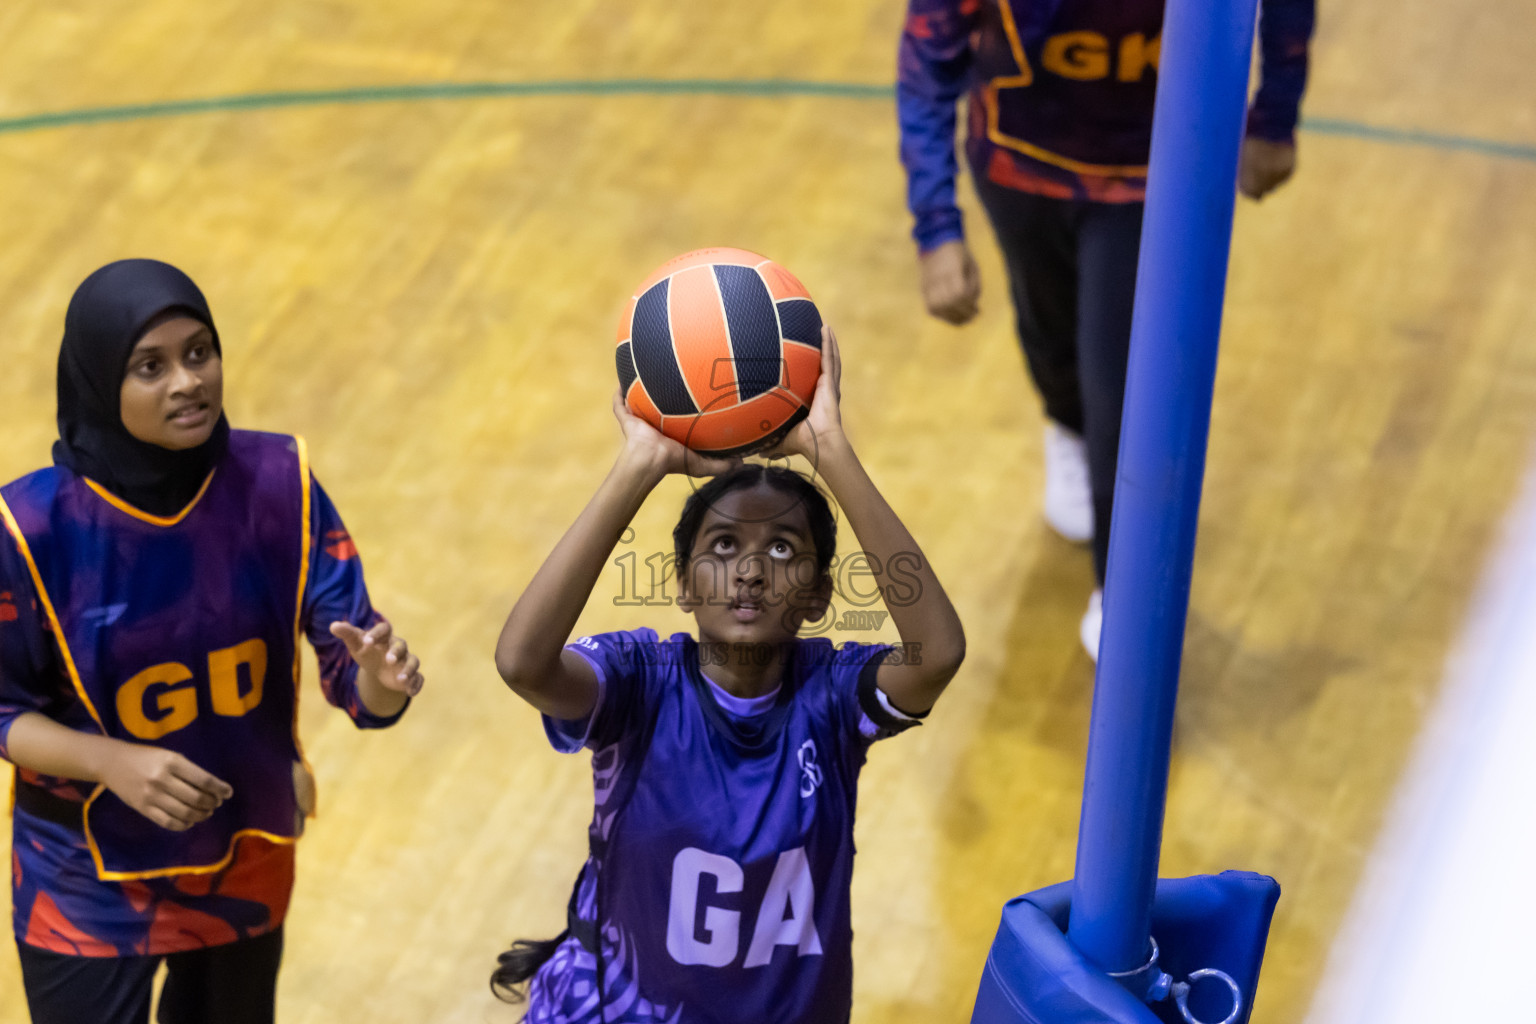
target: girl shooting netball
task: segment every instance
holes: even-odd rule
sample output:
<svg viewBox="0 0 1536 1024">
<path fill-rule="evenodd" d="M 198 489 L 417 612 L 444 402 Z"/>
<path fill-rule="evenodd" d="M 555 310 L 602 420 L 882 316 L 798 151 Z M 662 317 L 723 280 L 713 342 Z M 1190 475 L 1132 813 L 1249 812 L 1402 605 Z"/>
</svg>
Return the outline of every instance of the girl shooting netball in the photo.
<svg viewBox="0 0 1536 1024">
<path fill-rule="evenodd" d="M 589 853 L 570 898 L 567 932 L 555 940 L 514 944 L 492 979 L 500 994 L 526 981 L 528 1022 L 657 1021 L 845 1022 L 850 1014 L 852 965 L 849 893 L 853 860 L 852 830 L 858 775 L 871 743 L 915 725 L 935 703 L 964 658 L 964 636 L 957 614 L 916 542 L 870 480 L 842 429 L 839 408 L 840 361 L 834 336 L 821 331 L 821 371 L 808 415 L 785 435 L 779 453 L 812 457 L 878 574 L 902 647 L 796 638 L 802 624 L 820 617 L 831 596 L 836 523 L 816 486 L 791 471 L 698 456 L 634 416 L 617 395 L 613 407 L 624 437 L 616 464 L 513 607 L 497 645 L 496 664 L 507 685 L 542 713 L 550 740 L 559 751 L 593 750 L 595 796 Z M 612 549 L 652 489 L 670 472 L 715 475 L 689 498 L 674 534 L 680 599 L 696 618 L 697 636 L 678 633 L 667 641 L 645 628 L 567 641 Z"/>
</svg>

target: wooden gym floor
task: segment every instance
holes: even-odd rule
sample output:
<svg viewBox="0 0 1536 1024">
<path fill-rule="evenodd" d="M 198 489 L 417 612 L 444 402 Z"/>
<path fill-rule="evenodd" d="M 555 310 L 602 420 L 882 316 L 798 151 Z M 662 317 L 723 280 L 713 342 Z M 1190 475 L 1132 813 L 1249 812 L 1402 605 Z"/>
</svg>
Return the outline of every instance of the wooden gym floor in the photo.
<svg viewBox="0 0 1536 1024">
<path fill-rule="evenodd" d="M 277 1 L 271 4 L 15 0 L 0 10 L 0 480 L 45 464 L 53 435 L 55 351 L 69 292 L 96 265 L 136 254 L 177 262 L 205 288 L 226 344 L 228 410 L 236 426 L 300 432 L 363 552 L 376 602 L 422 654 L 430 687 L 397 730 L 363 735 L 309 691 L 302 728 L 321 781 L 322 815 L 305 841 L 279 997 L 284 1022 L 515 1022 L 485 989 L 494 956 L 513 937 L 558 932 L 591 805 L 587 760 L 552 754 L 533 714 L 500 686 L 489 657 L 497 628 L 520 587 L 593 489 L 615 452 L 610 344 L 622 298 L 657 263 L 685 249 L 726 243 L 768 253 L 803 278 L 844 340 L 846 420 L 867 464 L 937 564 L 969 629 L 971 657 L 928 728 L 874 752 L 863 785 L 855 885 L 856 1022 L 964 1022 L 1003 900 L 1071 875 L 1092 673 L 1075 632 L 1092 581 L 1088 554 L 1051 536 L 1038 518 L 1040 416 L 1013 340 L 999 263 L 972 195 L 963 196 L 987 288 L 980 321 L 956 331 L 921 315 L 889 98 L 902 5 L 894 0 L 744 4 Z M 1296 181 L 1271 199 L 1239 207 L 1163 861 L 1166 876 L 1239 867 L 1274 873 L 1284 886 L 1254 1021 L 1299 1022 L 1529 451 L 1536 420 L 1536 50 L 1536 7 L 1511 0 L 1365 0 L 1321 9 Z M 183 111 L 156 105 L 214 97 L 472 82 L 609 82 L 633 79 L 832 82 L 873 87 L 817 95 L 708 84 L 663 94 L 628 85 L 501 95 L 382 93 Z M 678 611 L 615 607 L 623 585 L 617 566 L 592 599 L 581 629 L 685 626 Z M 632 551 L 665 550 L 686 483 L 671 481 L 641 513 Z M 13 948 L 0 944 L 0 1021 L 26 1019 Z M 118 117 L 78 112 L 145 104 Z"/>
</svg>

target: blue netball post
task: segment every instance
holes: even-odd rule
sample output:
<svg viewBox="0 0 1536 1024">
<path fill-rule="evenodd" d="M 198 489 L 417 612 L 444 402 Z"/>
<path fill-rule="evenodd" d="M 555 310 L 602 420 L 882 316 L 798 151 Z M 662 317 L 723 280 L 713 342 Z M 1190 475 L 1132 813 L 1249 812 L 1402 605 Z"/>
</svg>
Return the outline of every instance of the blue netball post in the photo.
<svg viewBox="0 0 1536 1024">
<path fill-rule="evenodd" d="M 1256 6 L 1254 0 L 1169 0 L 1166 11 L 1105 598 L 1105 623 L 1094 700 L 1075 879 L 1010 901 L 984 970 L 973 1018 L 976 1024 L 1188 1021 L 1233 1024 L 1248 1020 L 1278 885 L 1268 876 L 1239 872 L 1177 880 L 1157 880 L 1173 718 L 1208 432 Z"/>
</svg>

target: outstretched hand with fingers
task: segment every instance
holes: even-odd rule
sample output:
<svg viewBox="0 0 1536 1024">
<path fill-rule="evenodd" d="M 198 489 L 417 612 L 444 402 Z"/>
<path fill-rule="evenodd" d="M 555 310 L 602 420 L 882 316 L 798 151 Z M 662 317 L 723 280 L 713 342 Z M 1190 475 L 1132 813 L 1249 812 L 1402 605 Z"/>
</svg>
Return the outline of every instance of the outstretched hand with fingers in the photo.
<svg viewBox="0 0 1536 1024">
<path fill-rule="evenodd" d="M 330 632 L 344 643 L 361 670 L 370 674 L 385 689 L 411 696 L 418 694 L 424 684 L 418 657 L 410 652 L 405 639 L 393 635 L 391 623 L 382 621 L 366 631 L 343 620 L 330 624 Z"/>
</svg>

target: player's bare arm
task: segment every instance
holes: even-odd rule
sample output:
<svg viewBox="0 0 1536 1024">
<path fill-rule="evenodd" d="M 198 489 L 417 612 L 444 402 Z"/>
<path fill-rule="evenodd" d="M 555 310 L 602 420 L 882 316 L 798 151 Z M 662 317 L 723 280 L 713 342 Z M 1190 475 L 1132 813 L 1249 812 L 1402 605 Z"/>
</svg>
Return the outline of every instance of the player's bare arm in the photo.
<svg viewBox="0 0 1536 1024">
<path fill-rule="evenodd" d="M 823 327 L 822 370 L 808 416 L 787 435 L 781 451 L 815 458 L 817 469 L 845 513 L 862 549 L 869 555 L 882 595 L 912 595 L 910 600 L 885 601 L 904 646 L 921 652 L 921 657 L 893 659 L 880 667 L 876 684 L 899 709 L 917 715 L 931 708 L 963 661 L 966 641 L 959 617 L 918 544 L 868 476 L 843 431 L 839 409 L 841 360 L 834 333 Z M 893 587 L 893 570 L 899 570 L 903 580 Z"/>
<path fill-rule="evenodd" d="M 233 792 L 232 787 L 174 751 L 82 732 L 66 727 L 37 712 L 21 714 L 12 725 L 8 738 L 9 757 L 16 765 L 50 775 L 104 785 L 133 809 L 162 828 L 180 832 L 208 818 Z"/>
<path fill-rule="evenodd" d="M 654 487 L 669 473 L 715 474 L 729 469 L 733 462 L 697 456 L 632 414 L 616 393 L 613 410 L 624 436 L 619 456 L 595 494 L 531 580 L 509 615 L 496 645 L 496 667 L 507 685 L 542 713 L 564 720 L 582 719 L 593 711 L 597 696 L 597 678 L 589 663 L 563 648 L 620 537 Z"/>
<path fill-rule="evenodd" d="M 338 621 L 329 626 L 330 633 L 345 643 L 350 654 L 359 667 L 357 678 L 358 696 L 370 713 L 385 718 L 395 715 L 403 708 L 408 698 L 417 695 L 424 685 L 419 658 L 410 651 L 406 640 L 393 634 L 389 621 L 382 621 L 366 631 L 349 623 Z"/>
</svg>

